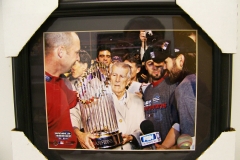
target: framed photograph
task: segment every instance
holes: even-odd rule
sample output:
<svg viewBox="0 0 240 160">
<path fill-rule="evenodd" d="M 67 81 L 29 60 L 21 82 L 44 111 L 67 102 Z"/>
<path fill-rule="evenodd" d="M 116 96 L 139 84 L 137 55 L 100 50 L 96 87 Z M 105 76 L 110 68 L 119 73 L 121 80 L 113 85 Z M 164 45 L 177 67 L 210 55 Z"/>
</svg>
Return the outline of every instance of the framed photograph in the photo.
<svg viewBox="0 0 240 160">
<path fill-rule="evenodd" d="M 156 159 L 195 159 L 203 153 L 223 131 L 230 130 L 231 64 L 232 55 L 222 54 L 220 50 L 202 29 L 185 13 L 173 3 L 167 2 L 107 2 L 97 3 L 60 1 L 59 6 L 33 36 L 22 50 L 18 57 L 13 58 L 13 64 L 16 122 L 17 129 L 24 132 L 34 145 L 49 159 L 75 159 L 79 157 L 90 159 L 94 158 L 117 159 L 147 158 Z"/>
</svg>

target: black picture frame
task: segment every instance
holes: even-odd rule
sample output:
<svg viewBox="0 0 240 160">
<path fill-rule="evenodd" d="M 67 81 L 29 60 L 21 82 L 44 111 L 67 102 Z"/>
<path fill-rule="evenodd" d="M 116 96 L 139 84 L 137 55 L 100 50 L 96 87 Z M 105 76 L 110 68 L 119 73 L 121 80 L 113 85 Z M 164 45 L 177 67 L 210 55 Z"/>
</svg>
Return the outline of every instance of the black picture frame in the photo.
<svg viewBox="0 0 240 160">
<path fill-rule="evenodd" d="M 232 70 L 232 54 L 223 54 L 219 48 L 195 22 L 179 7 L 173 2 L 115 2 L 117 1 L 99 3 L 99 1 L 93 1 L 91 4 L 86 1 L 71 1 L 63 0 L 59 2 L 59 7 L 55 10 L 24 47 L 18 57 L 12 58 L 13 72 L 14 100 L 16 130 L 23 131 L 26 136 L 48 159 L 64 159 L 60 156 L 58 151 L 48 149 L 47 144 L 35 139 L 40 139 L 43 137 L 36 137 L 34 133 L 34 125 L 33 120 L 34 118 L 32 105 L 41 101 L 44 101 L 44 87 L 39 89 L 39 93 L 32 93 L 33 88 L 31 84 L 33 80 L 31 76 L 32 72 L 31 63 L 31 58 L 29 55 L 31 43 L 45 31 L 53 20 L 58 18 L 79 17 L 106 16 L 110 15 L 114 16 L 125 15 L 179 15 L 191 22 L 198 31 L 199 34 L 209 43 L 212 48 L 212 62 L 211 66 L 212 72 L 212 84 L 211 119 L 210 134 L 197 146 L 195 151 L 189 152 L 180 152 L 174 151 L 169 154 L 165 152 L 134 152 L 96 151 L 81 151 L 77 154 L 72 156 L 85 158 L 88 159 L 100 157 L 106 159 L 133 159 L 131 158 L 143 159 L 147 158 L 154 159 L 164 158 L 165 159 L 174 159 L 174 157 L 181 157 L 181 159 L 195 159 L 201 155 L 218 137 L 222 132 L 231 130 L 230 126 L 231 100 Z M 69 151 L 61 151 L 61 155 L 69 155 Z M 43 72 L 38 75 L 40 79 L 44 76 Z"/>
</svg>

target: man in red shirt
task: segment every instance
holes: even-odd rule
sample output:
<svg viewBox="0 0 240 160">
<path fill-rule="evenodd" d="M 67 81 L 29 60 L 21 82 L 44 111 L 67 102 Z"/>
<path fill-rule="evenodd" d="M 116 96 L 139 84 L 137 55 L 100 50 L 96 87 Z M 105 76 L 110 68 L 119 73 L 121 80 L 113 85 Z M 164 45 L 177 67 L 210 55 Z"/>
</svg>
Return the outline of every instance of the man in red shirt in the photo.
<svg viewBox="0 0 240 160">
<path fill-rule="evenodd" d="M 79 56 L 80 46 L 80 40 L 78 36 L 75 32 L 53 32 L 44 34 L 45 42 L 45 69 L 46 91 L 47 119 L 48 119 L 48 136 L 49 148 L 76 148 L 77 143 L 77 139 L 74 133 L 71 122 L 70 117 L 70 108 L 73 108 L 76 104 L 78 100 L 75 92 L 68 89 L 64 82 L 60 77 L 61 74 L 65 73 L 70 70 L 71 66 L 78 60 L 80 60 Z M 82 136 L 83 142 L 85 138 L 86 140 L 86 136 Z"/>
</svg>

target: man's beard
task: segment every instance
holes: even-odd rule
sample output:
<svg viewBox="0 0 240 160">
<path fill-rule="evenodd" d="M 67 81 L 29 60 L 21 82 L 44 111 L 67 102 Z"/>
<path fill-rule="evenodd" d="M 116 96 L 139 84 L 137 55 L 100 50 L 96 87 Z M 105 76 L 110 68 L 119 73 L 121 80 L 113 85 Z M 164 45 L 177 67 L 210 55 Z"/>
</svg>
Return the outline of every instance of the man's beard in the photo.
<svg viewBox="0 0 240 160">
<path fill-rule="evenodd" d="M 171 83 L 175 83 L 178 82 L 182 71 L 178 69 L 175 63 L 174 63 L 173 67 L 171 71 L 168 71 L 169 75 L 169 78 Z"/>
<path fill-rule="evenodd" d="M 167 70 L 163 70 L 159 73 L 160 74 L 156 76 L 154 75 L 150 75 L 153 81 L 156 81 L 160 79 L 165 75 L 166 71 Z"/>
<path fill-rule="evenodd" d="M 169 78 L 171 83 L 176 83 L 178 80 L 179 74 L 180 76 L 181 71 L 177 72 L 179 73 L 175 73 L 169 72 Z"/>
</svg>

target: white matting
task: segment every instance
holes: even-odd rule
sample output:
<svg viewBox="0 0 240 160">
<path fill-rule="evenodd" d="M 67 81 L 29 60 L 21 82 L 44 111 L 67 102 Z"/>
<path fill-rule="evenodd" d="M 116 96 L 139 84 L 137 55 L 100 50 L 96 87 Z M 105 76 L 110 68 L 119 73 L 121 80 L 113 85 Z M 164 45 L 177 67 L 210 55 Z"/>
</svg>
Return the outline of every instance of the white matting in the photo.
<svg viewBox="0 0 240 160">
<path fill-rule="evenodd" d="M 12 138 L 12 145 L 13 153 L 12 151 L 13 156 L 13 160 L 45 160 L 48 159 L 44 156 L 42 154 L 29 140 L 24 134 L 25 133 L 17 131 L 13 131 L 11 132 Z"/>
<path fill-rule="evenodd" d="M 178 5 L 193 19 L 214 41 L 222 51 L 224 53 L 237 53 L 237 0 L 176 0 L 177 5 Z"/>
<path fill-rule="evenodd" d="M 44 22 L 49 16 L 58 6 L 58 0 L 6 0 L 2 0 L 2 6 L 3 34 L 4 46 L 3 50 L 6 57 L 14 57 L 18 55 L 21 50 L 32 36 L 37 30 Z"/>
<path fill-rule="evenodd" d="M 235 158 L 235 147 L 234 149 L 235 143 L 236 131 L 232 131 L 230 132 L 222 132 L 218 139 L 197 159 L 200 160 L 234 160 Z"/>
</svg>

